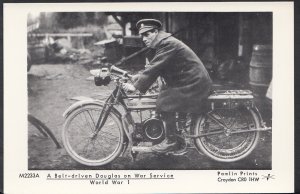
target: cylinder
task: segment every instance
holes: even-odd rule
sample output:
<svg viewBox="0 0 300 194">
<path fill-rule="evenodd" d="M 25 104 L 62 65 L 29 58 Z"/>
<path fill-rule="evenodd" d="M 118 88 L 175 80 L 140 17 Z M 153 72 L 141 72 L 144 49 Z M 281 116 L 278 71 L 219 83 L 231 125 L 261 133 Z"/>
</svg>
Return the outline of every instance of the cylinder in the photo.
<svg viewBox="0 0 300 194">
<path fill-rule="evenodd" d="M 270 45 L 254 45 L 251 59 L 250 64 L 250 68 L 249 75 L 250 81 L 249 83 L 252 89 L 254 94 L 258 96 L 265 96 L 268 87 L 271 81 L 272 77 L 272 46 Z"/>
</svg>

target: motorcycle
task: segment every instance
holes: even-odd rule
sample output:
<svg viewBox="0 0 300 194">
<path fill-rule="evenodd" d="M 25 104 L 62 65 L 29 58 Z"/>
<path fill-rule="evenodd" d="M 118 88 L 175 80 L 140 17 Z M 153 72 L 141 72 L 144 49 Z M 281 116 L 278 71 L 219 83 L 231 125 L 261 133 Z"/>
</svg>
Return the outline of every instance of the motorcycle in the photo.
<svg viewBox="0 0 300 194">
<path fill-rule="evenodd" d="M 111 81 L 115 81 L 115 88 L 106 100 L 91 99 L 79 101 L 70 106 L 64 113 L 65 120 L 62 132 L 62 141 L 67 152 L 73 159 L 82 164 L 89 166 L 99 166 L 107 164 L 122 156 L 128 148 L 134 160 L 138 153 L 153 153 L 151 146 L 160 143 L 165 137 L 165 124 L 160 115 L 156 110 L 156 101 L 158 94 L 154 92 L 149 92 L 145 94 L 129 94 L 124 91 L 122 84 L 131 80 L 132 76 L 128 72 L 113 66 L 109 69 L 105 68 L 94 77 L 95 84 L 98 86 L 108 85 Z M 232 162 L 240 160 L 246 157 L 254 150 L 259 140 L 260 133 L 272 129 L 265 125 L 259 112 L 254 103 L 254 98 L 251 91 L 247 90 L 216 90 L 208 97 L 209 107 L 205 113 L 197 115 L 191 114 L 184 115 L 177 113 L 176 120 L 178 141 L 180 142 L 180 147 L 175 151 L 164 153 L 174 155 L 183 155 L 191 148 L 197 150 L 200 154 L 204 154 L 214 160 L 224 162 Z"/>
</svg>

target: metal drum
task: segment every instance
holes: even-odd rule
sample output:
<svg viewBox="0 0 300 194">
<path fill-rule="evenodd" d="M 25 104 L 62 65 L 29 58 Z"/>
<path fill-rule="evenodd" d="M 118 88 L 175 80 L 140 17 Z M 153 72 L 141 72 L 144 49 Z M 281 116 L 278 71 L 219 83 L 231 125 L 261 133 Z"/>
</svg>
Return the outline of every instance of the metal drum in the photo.
<svg viewBox="0 0 300 194">
<path fill-rule="evenodd" d="M 249 74 L 250 82 L 249 82 L 253 91 L 255 95 L 261 96 L 265 96 L 268 87 L 271 81 L 272 77 L 272 46 L 270 45 L 254 45 L 253 47 L 253 51 L 251 60 L 250 65 L 250 70 Z"/>
</svg>

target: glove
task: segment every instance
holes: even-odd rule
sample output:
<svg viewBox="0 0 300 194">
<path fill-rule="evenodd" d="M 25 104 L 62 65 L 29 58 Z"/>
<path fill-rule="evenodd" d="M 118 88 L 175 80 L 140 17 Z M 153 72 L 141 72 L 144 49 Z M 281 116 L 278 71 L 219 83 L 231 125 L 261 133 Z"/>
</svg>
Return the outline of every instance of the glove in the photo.
<svg viewBox="0 0 300 194">
<path fill-rule="evenodd" d="M 123 82 L 122 87 L 126 92 L 132 92 L 136 91 L 136 89 L 132 84 L 128 83 L 124 83 Z"/>
<path fill-rule="evenodd" d="M 133 82 L 136 82 L 139 78 L 140 75 L 138 74 L 134 75 L 133 74 L 132 78 L 131 78 Z"/>
</svg>

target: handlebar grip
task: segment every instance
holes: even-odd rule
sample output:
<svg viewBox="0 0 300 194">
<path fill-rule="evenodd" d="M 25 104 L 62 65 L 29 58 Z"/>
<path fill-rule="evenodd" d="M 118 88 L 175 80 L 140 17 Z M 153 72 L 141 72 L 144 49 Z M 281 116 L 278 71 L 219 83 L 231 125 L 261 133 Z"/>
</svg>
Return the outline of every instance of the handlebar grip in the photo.
<svg viewBox="0 0 300 194">
<path fill-rule="evenodd" d="M 134 75 L 129 74 L 125 74 L 125 76 L 129 78 L 130 82 L 134 83 L 133 82 L 133 78 L 132 80 L 133 76 Z"/>
<path fill-rule="evenodd" d="M 116 67 L 117 66 L 112 65 L 114 66 L 111 66 L 110 71 L 111 73 L 119 75 L 130 79 L 131 82 L 132 80 L 133 75 L 130 74 L 126 71 Z"/>
<path fill-rule="evenodd" d="M 120 75 L 124 75 L 128 74 L 128 72 L 119 68 L 115 67 L 117 66 L 112 65 L 110 68 L 110 72 L 113 73 L 119 74 Z"/>
</svg>

